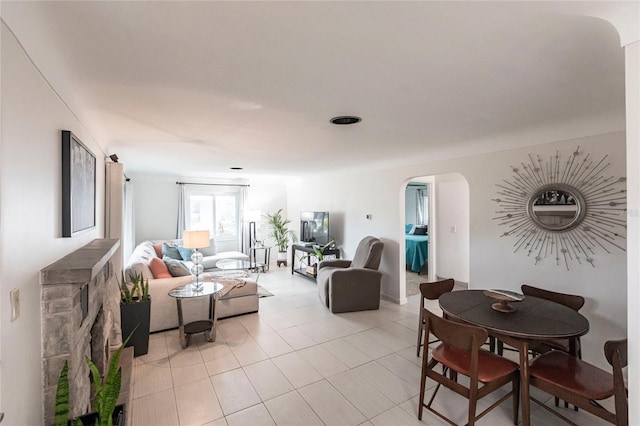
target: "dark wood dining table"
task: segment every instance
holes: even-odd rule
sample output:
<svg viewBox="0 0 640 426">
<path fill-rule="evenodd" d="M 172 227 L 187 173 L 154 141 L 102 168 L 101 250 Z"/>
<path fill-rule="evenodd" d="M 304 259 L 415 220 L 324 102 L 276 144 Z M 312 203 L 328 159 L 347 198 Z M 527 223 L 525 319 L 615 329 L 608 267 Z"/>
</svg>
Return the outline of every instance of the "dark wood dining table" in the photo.
<svg viewBox="0 0 640 426">
<path fill-rule="evenodd" d="M 587 319 L 577 312 L 563 305 L 543 299 L 527 296 L 521 301 L 510 305 L 516 308 L 516 312 L 506 313 L 495 311 L 491 306 L 497 301 L 486 296 L 482 290 L 466 290 L 446 293 L 439 298 L 440 307 L 449 319 L 455 320 L 484 328 L 492 336 L 517 349 L 519 353 L 522 417 L 523 425 L 530 426 L 529 367 L 528 351 L 535 342 L 549 339 L 568 338 L 573 342 L 578 337 L 587 333 L 589 329 L 589 323 Z M 572 347 L 575 352 L 575 343 Z"/>
</svg>

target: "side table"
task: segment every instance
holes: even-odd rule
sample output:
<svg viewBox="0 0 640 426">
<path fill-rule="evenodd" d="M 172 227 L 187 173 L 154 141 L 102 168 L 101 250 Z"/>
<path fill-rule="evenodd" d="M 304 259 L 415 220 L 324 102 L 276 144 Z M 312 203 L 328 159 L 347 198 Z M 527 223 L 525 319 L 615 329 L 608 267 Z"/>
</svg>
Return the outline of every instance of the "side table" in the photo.
<svg viewBox="0 0 640 426">
<path fill-rule="evenodd" d="M 251 264 L 253 269 L 259 268 L 260 264 L 257 263 L 257 250 L 264 250 L 264 262 L 262 265 L 262 271 L 265 272 L 269 270 L 270 254 L 271 246 L 254 246 L 249 248 L 249 261 Z"/>
<path fill-rule="evenodd" d="M 169 296 L 176 298 L 177 304 L 179 328 L 180 342 L 184 349 L 189 345 L 190 335 L 204 332 L 208 341 L 212 342 L 216 340 L 216 330 L 217 318 L 216 305 L 218 297 L 218 292 L 222 290 L 223 286 L 216 282 L 207 281 L 203 283 L 203 289 L 198 291 L 194 290 L 191 284 L 186 285 L 172 289 L 168 293 Z M 184 324 L 182 305 L 182 300 L 190 298 L 200 297 L 209 296 L 209 319 L 205 320 L 200 320 Z"/>
</svg>

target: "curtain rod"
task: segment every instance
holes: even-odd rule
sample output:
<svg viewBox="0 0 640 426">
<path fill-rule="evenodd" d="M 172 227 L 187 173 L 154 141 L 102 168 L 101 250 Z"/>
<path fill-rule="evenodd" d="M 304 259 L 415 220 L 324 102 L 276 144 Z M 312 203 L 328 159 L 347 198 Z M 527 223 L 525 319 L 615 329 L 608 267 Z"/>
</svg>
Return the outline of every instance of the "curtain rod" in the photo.
<svg viewBox="0 0 640 426">
<path fill-rule="evenodd" d="M 176 184 L 181 185 L 199 185 L 220 186 L 231 186 L 246 187 L 250 187 L 250 185 L 248 184 L 227 184 L 207 183 L 201 183 L 181 182 L 176 182 Z"/>
</svg>

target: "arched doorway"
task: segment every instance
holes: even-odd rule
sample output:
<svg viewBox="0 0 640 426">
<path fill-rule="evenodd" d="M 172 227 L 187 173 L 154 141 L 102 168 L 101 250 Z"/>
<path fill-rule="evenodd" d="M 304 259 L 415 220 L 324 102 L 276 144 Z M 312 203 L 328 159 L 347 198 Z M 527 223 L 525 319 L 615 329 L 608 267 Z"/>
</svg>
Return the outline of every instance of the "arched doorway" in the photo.
<svg viewBox="0 0 640 426">
<path fill-rule="evenodd" d="M 404 217 L 403 230 L 405 234 L 400 240 L 402 245 L 401 254 L 406 267 L 400 270 L 401 295 L 401 299 L 416 296 L 419 292 L 418 286 L 420 282 L 433 281 L 440 278 L 454 278 L 458 284 L 466 285 L 469 281 L 469 186 L 465 178 L 460 173 L 448 173 L 448 174 L 414 177 L 406 181 L 404 187 Z"/>
</svg>

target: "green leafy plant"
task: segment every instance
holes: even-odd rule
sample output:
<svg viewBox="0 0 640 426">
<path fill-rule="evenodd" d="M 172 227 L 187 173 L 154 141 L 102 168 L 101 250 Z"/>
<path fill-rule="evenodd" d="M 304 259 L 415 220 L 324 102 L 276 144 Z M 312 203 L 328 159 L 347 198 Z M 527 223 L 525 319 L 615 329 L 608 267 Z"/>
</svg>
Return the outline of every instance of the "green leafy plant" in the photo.
<svg viewBox="0 0 640 426">
<path fill-rule="evenodd" d="M 318 262 L 322 261 L 324 258 L 326 250 L 333 246 L 335 242 L 332 240 L 323 246 L 312 246 L 313 252 L 315 253 L 309 253 L 304 255 L 300 257 L 300 261 L 303 262 L 312 257 L 317 258 Z"/>
<path fill-rule="evenodd" d="M 113 415 L 120 392 L 121 384 L 122 372 L 119 366 L 119 361 L 122 350 L 128 342 L 131 337 L 132 333 L 115 352 L 111 358 L 107 373 L 103 380 L 97 367 L 89 357 L 85 357 L 92 374 L 94 386 L 96 391 L 94 403 L 94 408 L 98 415 L 98 420 L 96 424 L 100 426 L 113 426 Z"/>
<path fill-rule="evenodd" d="M 276 245 L 280 252 L 286 252 L 290 241 L 297 242 L 297 238 L 294 232 L 286 227 L 291 221 L 283 217 L 281 208 L 278 211 L 273 214 L 267 213 L 265 216 L 270 227 L 271 232 L 270 236 L 274 239 Z"/>
<path fill-rule="evenodd" d="M 56 391 L 55 415 L 54 420 L 54 426 L 67 426 L 69 414 L 69 395 L 70 395 L 68 379 L 68 363 L 66 359 L 60 374 Z M 74 426 L 78 424 L 74 422 Z"/>
<path fill-rule="evenodd" d="M 122 302 L 127 304 L 145 301 L 149 300 L 149 281 L 144 279 L 141 273 L 133 273 L 129 273 L 129 282 L 125 281 L 124 272 L 118 282 L 120 289 Z"/>
<path fill-rule="evenodd" d="M 85 357 L 93 378 L 93 381 L 96 392 L 94 403 L 94 408 L 98 416 L 97 426 L 113 426 L 113 415 L 120 392 L 122 373 L 119 363 L 120 356 L 123 349 L 133 334 L 133 331 L 112 356 L 110 362 L 109 367 L 104 379 L 100 375 L 98 368 L 89 357 Z M 54 423 L 55 426 L 67 426 L 69 419 L 69 404 L 70 396 L 68 378 L 68 363 L 66 359 L 60 374 L 56 391 L 56 399 Z M 71 422 L 73 426 L 82 426 L 82 421 L 75 417 Z"/>
</svg>

